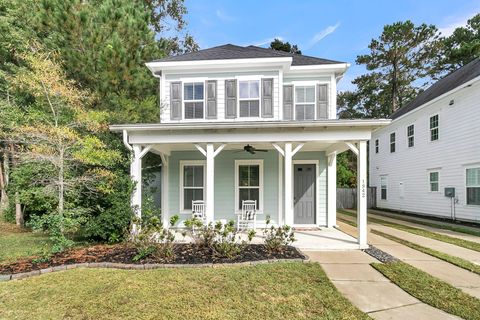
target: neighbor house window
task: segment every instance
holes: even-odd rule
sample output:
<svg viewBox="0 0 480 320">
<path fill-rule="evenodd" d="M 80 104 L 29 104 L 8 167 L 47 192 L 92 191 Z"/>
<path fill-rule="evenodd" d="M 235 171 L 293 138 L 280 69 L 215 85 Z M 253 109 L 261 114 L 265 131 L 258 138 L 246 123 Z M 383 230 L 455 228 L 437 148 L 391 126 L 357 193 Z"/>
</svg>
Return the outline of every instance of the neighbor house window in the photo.
<svg viewBox="0 0 480 320">
<path fill-rule="evenodd" d="M 192 201 L 197 200 L 204 200 L 204 187 L 205 189 L 204 171 L 205 167 L 203 161 L 194 161 L 190 162 L 181 162 L 181 205 L 182 210 L 192 210 Z"/>
<path fill-rule="evenodd" d="M 377 138 L 375 141 L 375 153 L 379 153 L 379 141 Z"/>
<path fill-rule="evenodd" d="M 395 152 L 395 133 L 391 133 L 390 136 L 390 152 L 393 153 Z"/>
<path fill-rule="evenodd" d="M 263 186 L 263 162 L 256 160 L 236 160 L 236 201 L 237 199 L 236 209 L 241 210 L 243 200 L 256 200 L 258 211 L 263 206 L 262 202 Z"/>
<path fill-rule="evenodd" d="M 408 147 L 413 147 L 414 145 L 414 126 L 413 124 L 407 127 L 407 139 Z"/>
<path fill-rule="evenodd" d="M 433 192 L 438 192 L 439 190 L 439 172 L 431 172 L 429 173 L 430 191 Z"/>
<path fill-rule="evenodd" d="M 315 120 L 315 86 L 295 86 L 295 120 Z"/>
<path fill-rule="evenodd" d="M 239 81 L 239 99 L 240 107 L 239 113 L 240 117 L 259 117 L 260 113 L 260 82 L 257 80 L 253 80 L 249 81 Z"/>
<path fill-rule="evenodd" d="M 430 141 L 435 141 L 439 139 L 439 119 L 438 115 L 433 115 L 435 116 L 430 117 Z"/>
<path fill-rule="evenodd" d="M 381 181 L 380 180 L 381 190 L 381 198 L 382 200 L 386 200 L 387 198 L 387 177 L 385 176 L 380 177 Z"/>
<path fill-rule="evenodd" d="M 184 119 L 203 119 L 204 115 L 204 82 L 196 82 L 194 83 L 184 83 Z"/>
<path fill-rule="evenodd" d="M 476 167 L 478 168 L 470 168 L 466 169 L 466 190 L 467 198 L 466 200 L 468 205 L 480 205 L 480 167 Z"/>
</svg>

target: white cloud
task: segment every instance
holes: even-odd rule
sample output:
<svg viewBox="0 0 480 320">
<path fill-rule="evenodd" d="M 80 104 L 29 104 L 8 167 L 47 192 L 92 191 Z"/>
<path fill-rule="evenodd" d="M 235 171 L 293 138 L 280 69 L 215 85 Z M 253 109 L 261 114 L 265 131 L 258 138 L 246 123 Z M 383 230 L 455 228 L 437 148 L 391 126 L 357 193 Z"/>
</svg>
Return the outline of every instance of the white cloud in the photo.
<svg viewBox="0 0 480 320">
<path fill-rule="evenodd" d="M 327 27 L 314 35 L 309 42 L 305 47 L 307 49 L 312 47 L 323 39 L 330 34 L 336 31 L 336 29 L 340 26 L 340 22 L 337 22 L 335 25 Z"/>
<path fill-rule="evenodd" d="M 455 16 L 447 18 L 448 23 L 438 28 L 442 35 L 445 36 L 449 36 L 453 33 L 456 28 L 466 26 L 468 19 L 472 18 L 474 15 L 474 13 L 470 13 L 467 15 Z"/>
<path fill-rule="evenodd" d="M 229 15 L 223 11 L 219 9 L 217 9 L 216 12 L 215 12 L 218 19 L 224 22 L 231 22 L 237 20 L 236 17 Z"/>
</svg>

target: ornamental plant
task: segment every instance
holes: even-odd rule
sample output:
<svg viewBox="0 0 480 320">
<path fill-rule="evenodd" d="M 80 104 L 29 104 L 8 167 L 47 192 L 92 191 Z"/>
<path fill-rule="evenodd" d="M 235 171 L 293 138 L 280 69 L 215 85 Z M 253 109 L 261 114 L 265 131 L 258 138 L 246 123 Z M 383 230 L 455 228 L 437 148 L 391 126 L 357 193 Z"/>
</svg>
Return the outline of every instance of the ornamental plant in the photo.
<svg viewBox="0 0 480 320">
<path fill-rule="evenodd" d="M 289 226 L 286 225 L 282 226 L 276 227 L 272 225 L 269 227 L 271 223 L 270 216 L 267 216 L 266 223 L 266 227 L 263 231 L 263 235 L 265 239 L 265 245 L 267 249 L 270 253 L 280 252 L 287 246 L 291 245 L 295 240 L 293 229 Z"/>
</svg>

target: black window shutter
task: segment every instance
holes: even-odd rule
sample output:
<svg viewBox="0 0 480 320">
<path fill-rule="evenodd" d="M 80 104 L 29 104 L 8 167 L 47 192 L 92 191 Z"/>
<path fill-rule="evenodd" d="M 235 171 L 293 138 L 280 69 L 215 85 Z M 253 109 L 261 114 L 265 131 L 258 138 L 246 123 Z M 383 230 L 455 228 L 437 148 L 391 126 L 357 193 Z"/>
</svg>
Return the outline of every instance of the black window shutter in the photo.
<svg viewBox="0 0 480 320">
<path fill-rule="evenodd" d="M 273 117 L 273 78 L 269 78 L 267 79 L 262 79 L 262 117 L 266 118 L 271 117 Z"/>
<path fill-rule="evenodd" d="M 171 120 L 180 120 L 182 117 L 181 111 L 182 109 L 182 92 L 181 88 L 182 84 L 181 82 L 171 82 L 170 85 L 170 116 Z"/>
<path fill-rule="evenodd" d="M 317 119 L 328 119 L 328 85 L 326 84 L 318 84 L 317 87 Z"/>
<path fill-rule="evenodd" d="M 233 79 L 229 80 L 225 80 L 225 118 L 236 118 L 237 114 L 237 80 Z"/>
<path fill-rule="evenodd" d="M 284 120 L 293 120 L 293 85 L 284 85 L 283 88 L 283 116 Z"/>
<path fill-rule="evenodd" d="M 206 118 L 209 119 L 216 119 L 217 117 L 217 81 L 215 80 L 208 80 L 206 83 L 206 97 L 207 95 L 206 104 Z"/>
</svg>

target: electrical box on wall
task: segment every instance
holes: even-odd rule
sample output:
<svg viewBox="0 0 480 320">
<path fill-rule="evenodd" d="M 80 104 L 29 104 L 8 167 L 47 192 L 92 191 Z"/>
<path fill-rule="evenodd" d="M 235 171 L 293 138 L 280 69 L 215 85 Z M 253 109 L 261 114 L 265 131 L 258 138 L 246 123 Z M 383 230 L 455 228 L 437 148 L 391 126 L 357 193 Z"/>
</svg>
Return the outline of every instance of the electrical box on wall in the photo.
<svg viewBox="0 0 480 320">
<path fill-rule="evenodd" d="M 455 197 L 455 188 L 453 187 L 447 187 L 445 188 L 444 189 L 444 194 L 446 197 L 450 197 L 451 198 Z"/>
</svg>

